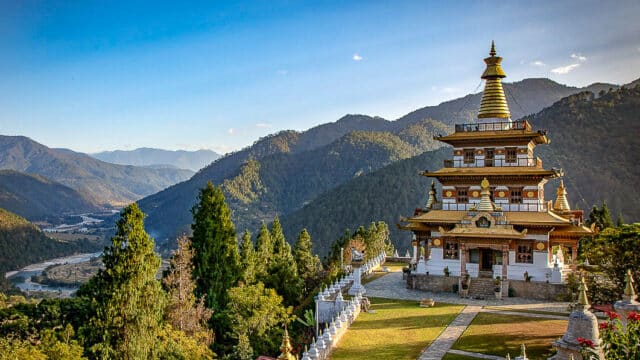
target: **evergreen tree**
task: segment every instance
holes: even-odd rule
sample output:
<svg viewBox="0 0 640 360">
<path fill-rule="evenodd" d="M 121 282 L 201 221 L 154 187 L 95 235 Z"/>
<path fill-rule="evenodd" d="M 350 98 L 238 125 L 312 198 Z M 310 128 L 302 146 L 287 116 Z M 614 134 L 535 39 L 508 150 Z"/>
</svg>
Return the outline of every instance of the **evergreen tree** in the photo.
<svg viewBox="0 0 640 360">
<path fill-rule="evenodd" d="M 244 232 L 240 249 L 240 258 L 242 269 L 242 279 L 245 284 L 249 285 L 255 283 L 256 279 L 256 254 L 253 243 L 251 239 L 251 233 L 247 230 Z"/>
<path fill-rule="evenodd" d="M 593 206 L 591 211 L 589 215 L 588 225 L 596 224 L 594 225 L 600 230 L 615 226 L 612 220 L 609 209 L 606 203 L 604 203 L 600 209 L 595 205 Z"/>
<path fill-rule="evenodd" d="M 144 230 L 143 220 L 144 215 L 135 203 L 124 208 L 118 221 L 116 235 L 111 239 L 112 245 L 105 248 L 103 256 L 104 270 L 100 270 L 94 283 L 96 313 L 87 326 L 93 342 L 90 352 L 98 358 L 145 359 L 153 358 L 152 352 L 161 323 L 165 301 L 165 295 L 156 277 L 161 261 L 154 251 L 154 242 Z"/>
<path fill-rule="evenodd" d="M 220 187 L 214 187 L 212 183 L 208 182 L 205 188 L 200 191 L 198 202 L 192 209 L 193 218 L 192 231 L 193 229 L 192 246 L 194 251 L 193 260 L 194 268 L 193 275 L 196 280 L 196 289 L 195 293 L 197 297 L 205 296 L 206 306 L 214 311 L 214 316 L 222 310 L 227 304 L 227 290 L 236 284 L 241 275 L 237 242 L 234 224 L 231 219 L 231 214 Z"/>
<path fill-rule="evenodd" d="M 624 219 L 622 213 L 623 212 L 619 212 L 618 215 L 616 227 L 620 227 L 625 224 Z"/>
<path fill-rule="evenodd" d="M 193 234 L 191 245 L 193 249 L 193 276 L 196 281 L 195 293 L 198 298 L 204 296 L 206 306 L 213 311 L 213 315 L 209 323 L 217 336 L 216 340 L 213 344 L 214 350 L 220 353 L 229 352 L 234 341 L 229 336 L 229 320 L 224 313 L 228 301 L 227 290 L 235 286 L 242 275 L 235 228 L 231 219 L 231 212 L 225 201 L 224 195 L 220 187 L 214 187 L 212 183 L 208 182 L 204 189 L 199 190 L 198 201 L 191 211 L 193 215 L 193 223 L 191 227 Z"/>
<path fill-rule="evenodd" d="M 194 292 L 196 286 L 192 277 L 193 263 L 193 252 L 190 239 L 186 236 L 181 236 L 178 240 L 178 247 L 174 252 L 170 262 L 169 268 L 163 279 L 163 284 L 169 295 L 169 298 L 166 310 L 166 318 L 168 322 L 174 329 L 182 332 L 202 345 L 209 346 L 213 340 L 213 334 L 206 326 L 207 321 L 211 318 L 212 311 L 206 308 L 204 302 L 204 296 L 196 299 Z"/>
<path fill-rule="evenodd" d="M 299 275 L 303 283 L 304 293 L 306 295 L 316 286 L 319 276 L 319 272 L 321 269 L 320 261 L 317 255 L 313 255 L 311 250 L 312 246 L 311 237 L 305 228 L 300 233 L 294 246 L 294 250 L 293 251 L 295 260 Z"/>
<path fill-rule="evenodd" d="M 276 290 L 284 299 L 285 305 L 293 305 L 297 304 L 301 297 L 301 281 L 299 277 L 295 260 L 292 254 L 290 245 L 285 240 L 278 217 L 276 217 L 272 225 L 271 232 L 271 236 L 274 246 L 274 251 L 273 258 L 270 263 L 268 275 L 265 282 L 265 286 Z"/>
<path fill-rule="evenodd" d="M 266 281 L 268 275 L 270 263 L 274 253 L 270 233 L 265 223 L 263 222 L 259 231 L 256 241 L 255 267 L 256 279 L 259 281 Z"/>
</svg>

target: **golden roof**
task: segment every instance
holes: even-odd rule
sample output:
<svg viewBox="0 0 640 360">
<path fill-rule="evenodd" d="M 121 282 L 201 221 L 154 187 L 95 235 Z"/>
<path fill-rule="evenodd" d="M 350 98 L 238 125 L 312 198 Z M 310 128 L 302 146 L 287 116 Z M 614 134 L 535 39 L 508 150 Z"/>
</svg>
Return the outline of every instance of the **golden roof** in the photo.
<svg viewBox="0 0 640 360">
<path fill-rule="evenodd" d="M 560 170 L 547 170 L 533 166 L 507 166 L 503 167 L 460 167 L 442 168 L 433 172 L 425 172 L 421 175 L 429 177 L 466 176 L 482 176 L 503 175 L 507 176 L 512 175 L 536 176 L 549 177 L 556 177 L 561 175 Z"/>
<path fill-rule="evenodd" d="M 477 140 L 481 140 L 485 141 L 489 139 L 496 141 L 509 140 L 518 140 L 533 141 L 537 144 L 548 144 L 550 141 L 544 133 L 538 132 L 534 132 L 529 129 L 521 129 L 513 128 L 506 130 L 498 130 L 468 131 L 457 131 L 449 135 L 437 137 L 437 140 L 445 142 L 454 145 L 458 143 L 462 143 Z"/>
<path fill-rule="evenodd" d="M 501 66 L 502 58 L 496 56 L 495 46 L 492 40 L 490 57 L 484 59 L 487 67 L 481 77 L 486 80 L 485 87 L 482 98 L 478 118 L 510 118 L 510 113 L 504 92 L 501 82 L 501 78 L 507 77 Z"/>
<path fill-rule="evenodd" d="M 281 353 L 277 358 L 277 360 L 296 360 L 296 358 L 291 352 L 293 349 L 292 345 L 291 345 L 287 328 L 285 327 L 282 344 L 281 343 L 280 349 Z"/>
</svg>

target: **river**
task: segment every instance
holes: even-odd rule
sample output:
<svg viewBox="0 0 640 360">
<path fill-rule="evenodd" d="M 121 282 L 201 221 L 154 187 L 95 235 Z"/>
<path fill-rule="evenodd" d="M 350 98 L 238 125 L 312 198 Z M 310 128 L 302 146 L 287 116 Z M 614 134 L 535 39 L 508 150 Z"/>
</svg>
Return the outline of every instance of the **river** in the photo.
<svg viewBox="0 0 640 360">
<path fill-rule="evenodd" d="M 79 287 L 50 286 L 31 281 L 31 277 L 34 275 L 40 275 L 48 266 L 62 264 L 72 264 L 85 262 L 95 257 L 101 256 L 102 252 L 96 252 L 92 253 L 85 253 L 52 259 L 47 260 L 39 263 L 29 265 L 19 270 L 7 272 L 4 276 L 8 279 L 15 277 L 20 277 L 24 279 L 14 285 L 24 291 L 34 291 L 55 292 L 57 297 L 70 297 Z"/>
</svg>

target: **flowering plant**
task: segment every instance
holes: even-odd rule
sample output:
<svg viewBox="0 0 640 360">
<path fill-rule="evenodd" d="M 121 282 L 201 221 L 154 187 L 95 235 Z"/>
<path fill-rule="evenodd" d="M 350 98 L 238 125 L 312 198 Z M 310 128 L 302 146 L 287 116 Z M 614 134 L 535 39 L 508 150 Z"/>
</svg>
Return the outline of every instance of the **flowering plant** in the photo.
<svg viewBox="0 0 640 360">
<path fill-rule="evenodd" d="M 608 320 L 599 325 L 602 348 L 606 359 L 640 359 L 640 313 L 634 312 L 630 312 L 626 318 L 626 327 L 623 323 L 620 314 L 613 312 L 607 312 Z M 582 347 L 582 352 L 583 359 L 597 359 L 594 342 L 591 339 L 579 338 L 577 340 Z"/>
</svg>

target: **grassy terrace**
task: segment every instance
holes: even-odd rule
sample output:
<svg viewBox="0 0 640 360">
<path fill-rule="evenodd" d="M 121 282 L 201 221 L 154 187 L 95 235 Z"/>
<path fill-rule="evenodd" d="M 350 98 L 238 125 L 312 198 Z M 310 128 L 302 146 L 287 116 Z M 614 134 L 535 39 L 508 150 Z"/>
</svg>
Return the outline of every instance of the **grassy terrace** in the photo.
<svg viewBox="0 0 640 360">
<path fill-rule="evenodd" d="M 491 313 L 479 313 L 452 348 L 467 351 L 500 356 L 504 357 L 508 352 L 512 358 L 520 354 L 520 344 L 525 343 L 528 357 L 532 359 L 545 359 L 551 355 L 551 343 L 564 334 L 568 321 Z M 467 357 L 451 354 L 447 354 L 443 359 L 450 360 L 468 359 Z"/>
<path fill-rule="evenodd" d="M 333 360 L 347 359 L 351 360 L 364 359 L 408 359 L 415 360 L 426 346 L 436 339 L 444 328 L 456 317 L 463 307 L 459 305 L 439 304 L 432 308 L 420 308 L 416 301 L 409 301 L 371 298 L 373 313 L 361 313 L 341 340 L 337 348 L 330 357 Z"/>
</svg>

